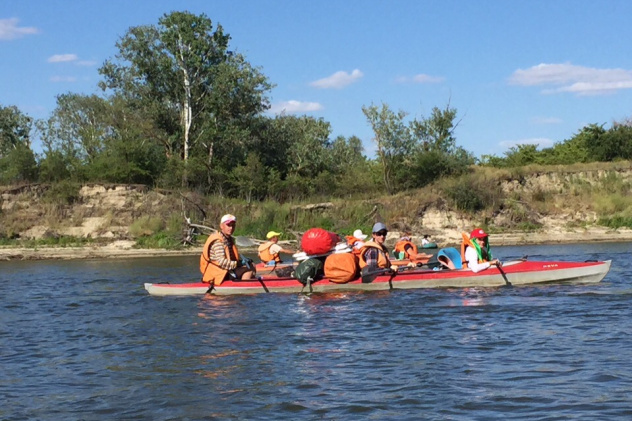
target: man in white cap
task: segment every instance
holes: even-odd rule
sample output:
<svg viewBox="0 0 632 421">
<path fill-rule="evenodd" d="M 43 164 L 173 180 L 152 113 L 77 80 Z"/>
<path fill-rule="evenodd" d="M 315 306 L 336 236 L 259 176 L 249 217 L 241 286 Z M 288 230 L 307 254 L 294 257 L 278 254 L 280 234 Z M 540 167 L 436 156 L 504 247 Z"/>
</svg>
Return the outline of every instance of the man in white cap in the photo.
<svg viewBox="0 0 632 421">
<path fill-rule="evenodd" d="M 279 253 L 294 254 L 294 251 L 290 250 L 284 249 L 278 244 L 279 236 L 282 234 L 279 232 L 269 231 L 266 236 L 268 241 L 262 244 L 258 248 L 258 254 L 262 262 L 272 266 L 282 262 L 280 255 Z"/>
<path fill-rule="evenodd" d="M 236 216 L 229 214 L 225 214 L 220 221 L 220 231 L 210 235 L 205 244 L 200 259 L 200 270 L 202 274 L 202 281 L 218 286 L 226 279 L 239 280 L 248 280 L 254 278 L 254 273 L 253 269 L 243 264 L 232 236 L 235 229 L 236 221 Z"/>
</svg>

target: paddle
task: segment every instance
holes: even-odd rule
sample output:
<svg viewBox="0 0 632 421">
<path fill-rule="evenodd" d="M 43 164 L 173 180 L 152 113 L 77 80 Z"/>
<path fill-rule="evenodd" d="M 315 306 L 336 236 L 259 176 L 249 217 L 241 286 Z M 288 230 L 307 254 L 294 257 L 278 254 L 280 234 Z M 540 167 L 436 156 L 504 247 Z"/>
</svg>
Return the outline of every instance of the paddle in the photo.
<svg viewBox="0 0 632 421">
<path fill-rule="evenodd" d="M 270 292 L 269 290 L 263 281 L 263 277 L 261 276 L 257 276 L 256 278 L 259 282 L 267 294 L 268 293 Z"/>
<path fill-rule="evenodd" d="M 391 279 L 397 274 L 397 270 L 393 270 L 389 268 L 383 269 L 385 268 L 365 273 L 361 275 L 362 281 L 362 283 L 371 283 L 375 280 L 377 276 L 391 273 L 391 277 L 389 280 L 389 284 Z"/>
<path fill-rule="evenodd" d="M 502 276 L 506 283 L 506 286 L 512 286 L 511 282 L 508 279 L 506 275 L 506 274 L 502 268 L 502 264 L 498 265 L 497 266 L 497 267 Z"/>
</svg>

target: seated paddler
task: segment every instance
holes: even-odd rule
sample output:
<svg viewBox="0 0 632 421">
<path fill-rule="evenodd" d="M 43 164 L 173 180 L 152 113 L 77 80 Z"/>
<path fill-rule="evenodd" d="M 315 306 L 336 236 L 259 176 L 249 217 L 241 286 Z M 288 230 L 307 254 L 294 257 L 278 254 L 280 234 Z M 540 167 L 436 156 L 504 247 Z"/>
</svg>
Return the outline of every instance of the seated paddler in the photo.
<svg viewBox="0 0 632 421">
<path fill-rule="evenodd" d="M 404 259 L 408 259 L 412 262 L 419 261 L 426 261 L 432 256 L 428 254 L 424 253 L 419 253 L 417 245 L 412 241 L 412 232 L 408 231 L 404 231 L 403 235 L 395 245 L 394 248 L 394 253 L 397 259 L 403 260 Z"/>
<path fill-rule="evenodd" d="M 291 250 L 282 248 L 278 243 L 279 237 L 282 233 L 273 231 L 269 231 L 266 236 L 267 240 L 266 242 L 261 244 L 258 248 L 258 255 L 262 262 L 268 264 L 266 265 L 274 266 L 279 263 L 283 263 L 280 254 L 283 253 L 290 254 L 294 254 L 295 252 Z"/>
<path fill-rule="evenodd" d="M 235 244 L 232 235 L 234 232 L 236 224 L 236 217 L 230 214 L 226 214 L 221 218 L 220 225 L 220 230 L 215 233 L 210 235 L 206 241 L 200 259 L 200 270 L 202 274 L 202 281 L 218 286 L 226 279 L 239 280 L 248 280 L 253 278 L 255 274 L 252 266 L 247 264 L 247 260 L 241 257 Z"/>
<path fill-rule="evenodd" d="M 461 257 L 464 268 L 469 268 L 476 273 L 489 268 L 491 266 L 501 267 L 502 263 L 498 259 L 494 259 L 489 244 L 488 235 L 482 228 L 477 228 L 472 231 L 470 235 L 466 233 L 462 233 L 463 241 L 461 247 Z"/>
<path fill-rule="evenodd" d="M 362 274 L 373 273 L 382 269 L 391 269 L 392 267 L 389 257 L 388 248 L 384 245 L 388 231 L 384 223 L 379 222 L 374 224 L 372 231 L 372 240 L 365 242 L 360 251 L 359 258 L 359 264 Z"/>
</svg>

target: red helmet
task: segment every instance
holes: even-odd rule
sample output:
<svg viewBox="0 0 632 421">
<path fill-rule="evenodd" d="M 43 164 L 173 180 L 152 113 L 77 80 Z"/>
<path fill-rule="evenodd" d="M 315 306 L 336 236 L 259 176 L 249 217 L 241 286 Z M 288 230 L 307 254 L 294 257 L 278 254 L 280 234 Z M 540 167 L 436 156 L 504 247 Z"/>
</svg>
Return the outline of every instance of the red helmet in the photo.
<svg viewBox="0 0 632 421">
<path fill-rule="evenodd" d="M 470 238 L 474 238 L 481 239 L 486 238 L 489 236 L 488 235 L 483 229 L 477 228 L 472 231 L 470 235 Z"/>
</svg>

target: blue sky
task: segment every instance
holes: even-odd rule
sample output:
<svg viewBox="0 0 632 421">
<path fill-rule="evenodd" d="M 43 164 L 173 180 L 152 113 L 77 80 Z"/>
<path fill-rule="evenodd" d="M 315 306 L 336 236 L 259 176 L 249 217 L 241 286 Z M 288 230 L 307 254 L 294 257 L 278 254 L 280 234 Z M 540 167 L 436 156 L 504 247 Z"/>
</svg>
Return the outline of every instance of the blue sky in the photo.
<svg viewBox="0 0 632 421">
<path fill-rule="evenodd" d="M 536 143 L 546 147 L 569 138 L 588 123 L 606 124 L 632 117 L 632 24 L 632 2 L 627 0 L 434 1 L 308 0 L 133 0 L 1 0 L 0 5 L 0 106 L 15 105 L 33 118 L 46 118 L 55 107 L 56 95 L 68 92 L 98 94 L 99 65 L 116 54 L 115 42 L 132 26 L 155 24 L 162 15 L 175 10 L 203 13 L 232 36 L 230 47 L 242 53 L 276 85 L 271 93 L 272 113 L 303 114 L 323 118 L 332 125 L 332 139 L 337 135 L 361 137 L 368 156 L 373 154 L 372 132 L 360 108 L 364 105 L 385 103 L 416 118 L 428 117 L 433 107 L 450 105 L 458 110 L 460 123 L 456 131 L 457 143 L 477 155 L 494 154 L 499 156 L 516 143 Z"/>
</svg>

